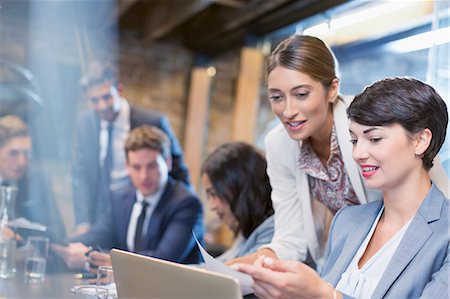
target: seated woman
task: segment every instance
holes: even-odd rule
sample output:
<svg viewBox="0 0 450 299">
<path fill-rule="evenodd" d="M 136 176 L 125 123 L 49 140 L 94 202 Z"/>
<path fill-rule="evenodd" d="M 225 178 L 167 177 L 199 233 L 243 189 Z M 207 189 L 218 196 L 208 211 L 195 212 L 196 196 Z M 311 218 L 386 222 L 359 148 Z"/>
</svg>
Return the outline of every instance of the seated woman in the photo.
<svg viewBox="0 0 450 299">
<path fill-rule="evenodd" d="M 254 282 L 254 292 L 260 298 L 449 298 L 450 245 L 449 223 L 450 213 L 450 202 L 430 179 L 428 172 L 445 139 L 448 120 L 447 106 L 432 87 L 415 79 L 395 78 L 376 82 L 355 98 L 348 110 L 348 115 L 351 121 L 350 130 L 354 159 L 358 164 L 368 187 L 381 189 L 384 199 L 363 205 L 344 208 L 337 213 L 331 226 L 327 248 L 327 260 L 320 278 L 313 269 L 301 263 L 293 261 L 281 261 L 266 257 L 259 258 L 254 265 L 235 264 L 239 270 L 252 275 Z"/>
<path fill-rule="evenodd" d="M 202 183 L 206 193 L 210 209 L 217 213 L 218 217 L 232 230 L 236 237 L 233 246 L 217 259 L 224 261 L 254 252 L 262 245 L 271 242 L 274 230 L 273 209 L 270 197 L 271 189 L 268 177 L 266 173 L 266 161 L 262 154 L 249 144 L 238 142 L 230 142 L 222 145 L 207 157 L 202 166 Z"/>
</svg>

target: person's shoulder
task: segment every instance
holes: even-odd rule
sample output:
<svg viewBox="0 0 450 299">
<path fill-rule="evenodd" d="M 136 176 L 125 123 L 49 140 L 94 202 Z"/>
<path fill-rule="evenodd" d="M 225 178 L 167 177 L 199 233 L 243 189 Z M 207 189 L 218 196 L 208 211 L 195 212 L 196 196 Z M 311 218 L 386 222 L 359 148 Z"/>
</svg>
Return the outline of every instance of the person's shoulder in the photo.
<svg viewBox="0 0 450 299">
<path fill-rule="evenodd" d="M 346 206 L 339 210 L 335 217 L 341 221 L 352 221 L 359 222 L 365 220 L 367 216 L 373 214 L 377 213 L 380 209 L 382 205 L 382 200 L 377 200 L 369 203 L 363 204 Z"/>
<path fill-rule="evenodd" d="M 198 198 L 197 194 L 192 190 L 183 182 L 169 177 L 168 186 L 173 189 L 173 194 L 177 197 L 183 198 L 190 197 Z"/>
<path fill-rule="evenodd" d="M 343 102 L 346 107 L 348 107 L 354 99 L 356 97 L 353 95 L 339 95 L 339 98 L 341 102 Z"/>
<path fill-rule="evenodd" d="M 135 104 L 129 103 L 130 109 L 130 113 L 132 116 L 148 118 L 158 120 L 165 117 L 161 112 L 148 108 L 140 106 Z"/>
<path fill-rule="evenodd" d="M 135 199 L 134 198 L 134 197 L 136 193 L 136 187 L 132 186 L 131 182 L 127 182 L 127 183 L 120 187 L 112 191 L 111 192 L 111 200 L 114 202 L 118 202 L 120 203 L 129 198 Z"/>
<path fill-rule="evenodd" d="M 297 142 L 291 138 L 290 137 L 282 124 L 278 124 L 277 126 L 270 130 L 267 134 L 265 138 L 266 147 L 275 147 L 279 146 L 280 147 L 284 147 L 288 144 L 296 144 Z"/>
</svg>

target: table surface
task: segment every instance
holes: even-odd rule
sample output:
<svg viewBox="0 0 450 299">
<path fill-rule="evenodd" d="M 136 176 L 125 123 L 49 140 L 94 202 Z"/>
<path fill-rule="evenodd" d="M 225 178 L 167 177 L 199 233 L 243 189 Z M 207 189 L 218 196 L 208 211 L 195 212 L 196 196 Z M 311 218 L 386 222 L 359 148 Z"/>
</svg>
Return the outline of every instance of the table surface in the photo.
<svg viewBox="0 0 450 299">
<path fill-rule="evenodd" d="M 8 279 L 0 279 L 0 298 L 19 298 L 23 299 L 34 298 L 61 298 L 61 299 L 74 297 L 71 293 L 71 288 L 76 285 L 87 284 L 87 280 L 77 279 L 74 277 L 74 273 L 64 272 L 66 273 L 53 273 L 47 274 L 44 282 L 36 284 L 26 283 L 23 278 L 23 273 L 16 273 L 15 277 Z"/>
</svg>

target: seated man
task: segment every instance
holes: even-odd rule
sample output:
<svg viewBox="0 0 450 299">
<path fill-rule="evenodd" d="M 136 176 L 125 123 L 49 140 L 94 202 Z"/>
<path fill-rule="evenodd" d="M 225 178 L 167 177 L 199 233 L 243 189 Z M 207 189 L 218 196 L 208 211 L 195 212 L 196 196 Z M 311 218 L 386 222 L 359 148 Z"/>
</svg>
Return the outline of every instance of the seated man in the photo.
<svg viewBox="0 0 450 299">
<path fill-rule="evenodd" d="M 89 259 L 84 255 L 90 250 L 87 246 L 100 247 L 108 251 L 113 247 L 167 260 L 189 264 L 201 262 L 200 254 L 192 234 L 193 230 L 199 239 L 203 240 L 203 215 L 202 206 L 197 196 L 182 183 L 173 179 L 169 175 L 171 165 L 170 142 L 166 135 L 156 127 L 145 125 L 132 130 L 125 143 L 126 167 L 132 184 L 123 187 L 111 193 L 111 205 L 95 223 L 90 231 L 74 238 L 68 247 L 53 245 L 52 248 L 64 258 L 68 267 L 73 269 L 82 268 Z M 91 254 L 89 260 L 94 265 L 110 265 L 109 254 L 96 252 Z"/>
<path fill-rule="evenodd" d="M 47 227 L 46 235 L 54 242 L 60 242 L 65 239 L 66 231 L 51 187 L 36 164 L 29 168 L 29 158 L 32 146 L 32 141 L 27 126 L 18 116 L 5 116 L 0 118 L 0 181 L 3 186 L 7 185 L 17 187 L 18 191 L 15 201 L 15 218 L 24 218 L 29 221 L 39 223 Z M 41 234 L 41 232 L 27 229 L 18 229 L 17 239 L 25 241 L 27 235 Z"/>
</svg>

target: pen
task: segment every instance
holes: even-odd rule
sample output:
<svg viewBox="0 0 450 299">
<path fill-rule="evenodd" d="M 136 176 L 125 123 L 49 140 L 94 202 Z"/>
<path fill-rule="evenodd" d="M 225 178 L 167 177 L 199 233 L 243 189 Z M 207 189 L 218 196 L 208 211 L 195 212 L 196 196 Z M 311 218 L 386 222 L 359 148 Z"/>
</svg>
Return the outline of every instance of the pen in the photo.
<svg viewBox="0 0 450 299">
<path fill-rule="evenodd" d="M 74 278 L 77 279 L 93 279 L 97 277 L 97 275 L 93 273 L 86 272 L 84 273 L 78 273 L 74 274 Z"/>
</svg>

